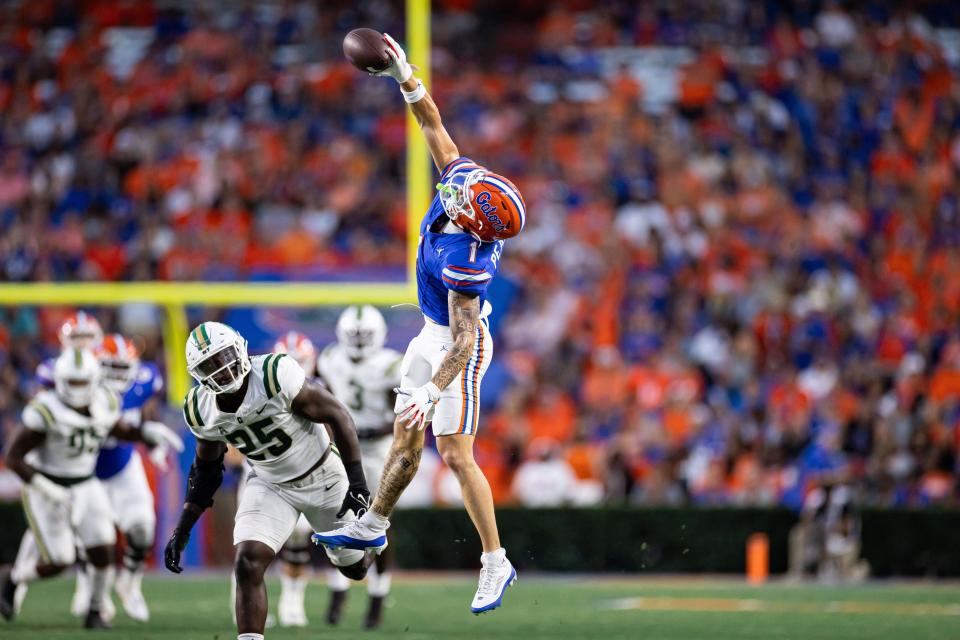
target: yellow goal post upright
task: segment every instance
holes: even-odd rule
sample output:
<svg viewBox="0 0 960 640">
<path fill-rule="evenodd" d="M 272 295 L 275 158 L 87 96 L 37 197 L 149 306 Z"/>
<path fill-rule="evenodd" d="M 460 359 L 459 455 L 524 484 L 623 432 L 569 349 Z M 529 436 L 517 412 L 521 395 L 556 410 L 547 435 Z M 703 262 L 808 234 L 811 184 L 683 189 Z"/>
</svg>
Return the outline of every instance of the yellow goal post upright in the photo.
<svg viewBox="0 0 960 640">
<path fill-rule="evenodd" d="M 153 304 L 163 309 L 163 329 L 168 386 L 168 401 L 175 405 L 181 402 L 191 383 L 186 369 L 184 347 L 189 331 L 186 310 L 188 306 L 267 307 L 343 306 L 354 304 L 370 304 L 382 306 L 416 301 L 415 261 L 419 236 L 419 220 L 432 198 L 429 154 L 414 117 L 407 113 L 407 146 L 405 159 L 407 178 L 407 270 L 405 282 L 372 283 L 242 282 L 131 282 L 55 283 L 0 283 L 0 306 L 27 305 L 96 305 L 113 306 L 135 302 Z M 419 67 L 418 75 L 428 85 L 430 66 L 430 0 L 406 0 L 406 47 L 410 57 Z"/>
</svg>

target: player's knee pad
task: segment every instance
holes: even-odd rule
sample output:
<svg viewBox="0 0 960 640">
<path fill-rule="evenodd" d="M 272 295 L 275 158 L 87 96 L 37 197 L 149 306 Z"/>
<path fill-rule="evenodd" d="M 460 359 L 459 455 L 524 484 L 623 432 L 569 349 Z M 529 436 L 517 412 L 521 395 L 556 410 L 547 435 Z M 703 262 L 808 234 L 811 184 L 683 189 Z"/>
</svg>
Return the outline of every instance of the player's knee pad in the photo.
<svg viewBox="0 0 960 640">
<path fill-rule="evenodd" d="M 135 571 L 141 568 L 146 560 L 150 550 L 150 546 L 142 546 L 134 544 L 128 541 L 123 554 L 123 564 L 125 568 L 131 571 Z"/>
<path fill-rule="evenodd" d="M 128 547 L 138 547 L 149 550 L 153 545 L 155 537 L 155 528 L 152 523 L 137 523 L 124 532 Z"/>
</svg>

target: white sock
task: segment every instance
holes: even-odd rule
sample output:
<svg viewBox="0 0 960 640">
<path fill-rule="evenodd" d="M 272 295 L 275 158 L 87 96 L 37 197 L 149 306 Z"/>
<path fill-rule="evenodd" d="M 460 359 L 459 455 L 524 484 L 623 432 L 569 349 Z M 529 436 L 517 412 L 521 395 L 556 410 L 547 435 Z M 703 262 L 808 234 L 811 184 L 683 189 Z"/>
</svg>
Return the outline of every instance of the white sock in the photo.
<svg viewBox="0 0 960 640">
<path fill-rule="evenodd" d="M 39 575 L 37 571 L 37 566 L 35 562 L 17 563 L 12 570 L 10 575 L 13 582 L 17 584 L 25 584 L 38 579 Z"/>
<path fill-rule="evenodd" d="M 114 572 L 114 568 L 112 565 L 105 568 L 99 568 L 88 565 L 88 570 L 90 577 L 91 592 L 90 609 L 99 611 L 102 603 L 109 587 L 112 583 L 112 579 Z"/>
<path fill-rule="evenodd" d="M 481 559 L 483 565 L 488 566 L 492 565 L 495 566 L 501 564 L 506 558 L 506 554 L 505 549 L 501 547 L 491 552 L 486 552 L 482 554 Z"/>
<path fill-rule="evenodd" d="M 327 579 L 328 587 L 333 591 L 337 591 L 339 592 L 348 590 L 350 585 L 350 580 L 338 570 L 334 569 L 327 570 Z"/>
<path fill-rule="evenodd" d="M 281 594 L 288 594 L 295 595 L 302 600 L 304 595 L 308 580 L 307 576 L 305 575 L 294 577 L 285 574 L 281 574 Z"/>
<path fill-rule="evenodd" d="M 244 633 L 237 636 L 237 640 L 264 640 L 264 635 L 255 633 Z"/>
<path fill-rule="evenodd" d="M 362 523 L 377 531 L 385 531 L 390 525 L 389 519 L 381 515 L 376 513 L 372 510 L 368 510 L 360 519 Z"/>
<path fill-rule="evenodd" d="M 391 575 L 389 571 L 380 574 L 375 564 L 369 567 L 367 574 L 367 581 L 368 595 L 371 597 L 384 597 L 389 594 L 391 583 Z"/>
</svg>

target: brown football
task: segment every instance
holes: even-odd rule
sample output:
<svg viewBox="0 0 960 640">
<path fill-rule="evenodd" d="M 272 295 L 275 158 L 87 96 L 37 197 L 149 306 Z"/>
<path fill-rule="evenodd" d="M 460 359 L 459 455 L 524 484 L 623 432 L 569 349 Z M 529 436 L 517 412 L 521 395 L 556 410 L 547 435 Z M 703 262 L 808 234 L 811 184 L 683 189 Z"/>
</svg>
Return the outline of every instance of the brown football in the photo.
<svg viewBox="0 0 960 640">
<path fill-rule="evenodd" d="M 351 31 L 344 38 L 342 47 L 345 57 L 357 68 L 366 72 L 375 72 L 382 71 L 391 63 L 386 51 L 386 45 L 380 32 L 367 28 L 359 28 Z"/>
</svg>

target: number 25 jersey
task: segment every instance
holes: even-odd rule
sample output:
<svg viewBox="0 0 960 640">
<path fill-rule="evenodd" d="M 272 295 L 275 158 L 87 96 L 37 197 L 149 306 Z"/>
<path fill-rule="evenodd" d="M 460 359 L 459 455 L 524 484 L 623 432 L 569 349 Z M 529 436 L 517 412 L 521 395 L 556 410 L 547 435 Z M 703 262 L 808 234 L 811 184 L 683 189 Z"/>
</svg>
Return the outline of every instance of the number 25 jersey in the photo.
<svg viewBox="0 0 960 640">
<path fill-rule="evenodd" d="M 204 386 L 195 386 L 186 394 L 183 410 L 185 421 L 196 437 L 204 440 L 225 442 L 233 445 L 248 459 L 258 476 L 269 482 L 279 483 L 295 479 L 307 472 L 317 463 L 330 444 L 329 436 L 325 428 L 293 413 L 290 406 L 305 382 L 305 373 L 297 362 L 284 354 L 252 356 L 246 395 L 236 413 L 223 412 L 218 408 L 215 395 Z"/>
</svg>

